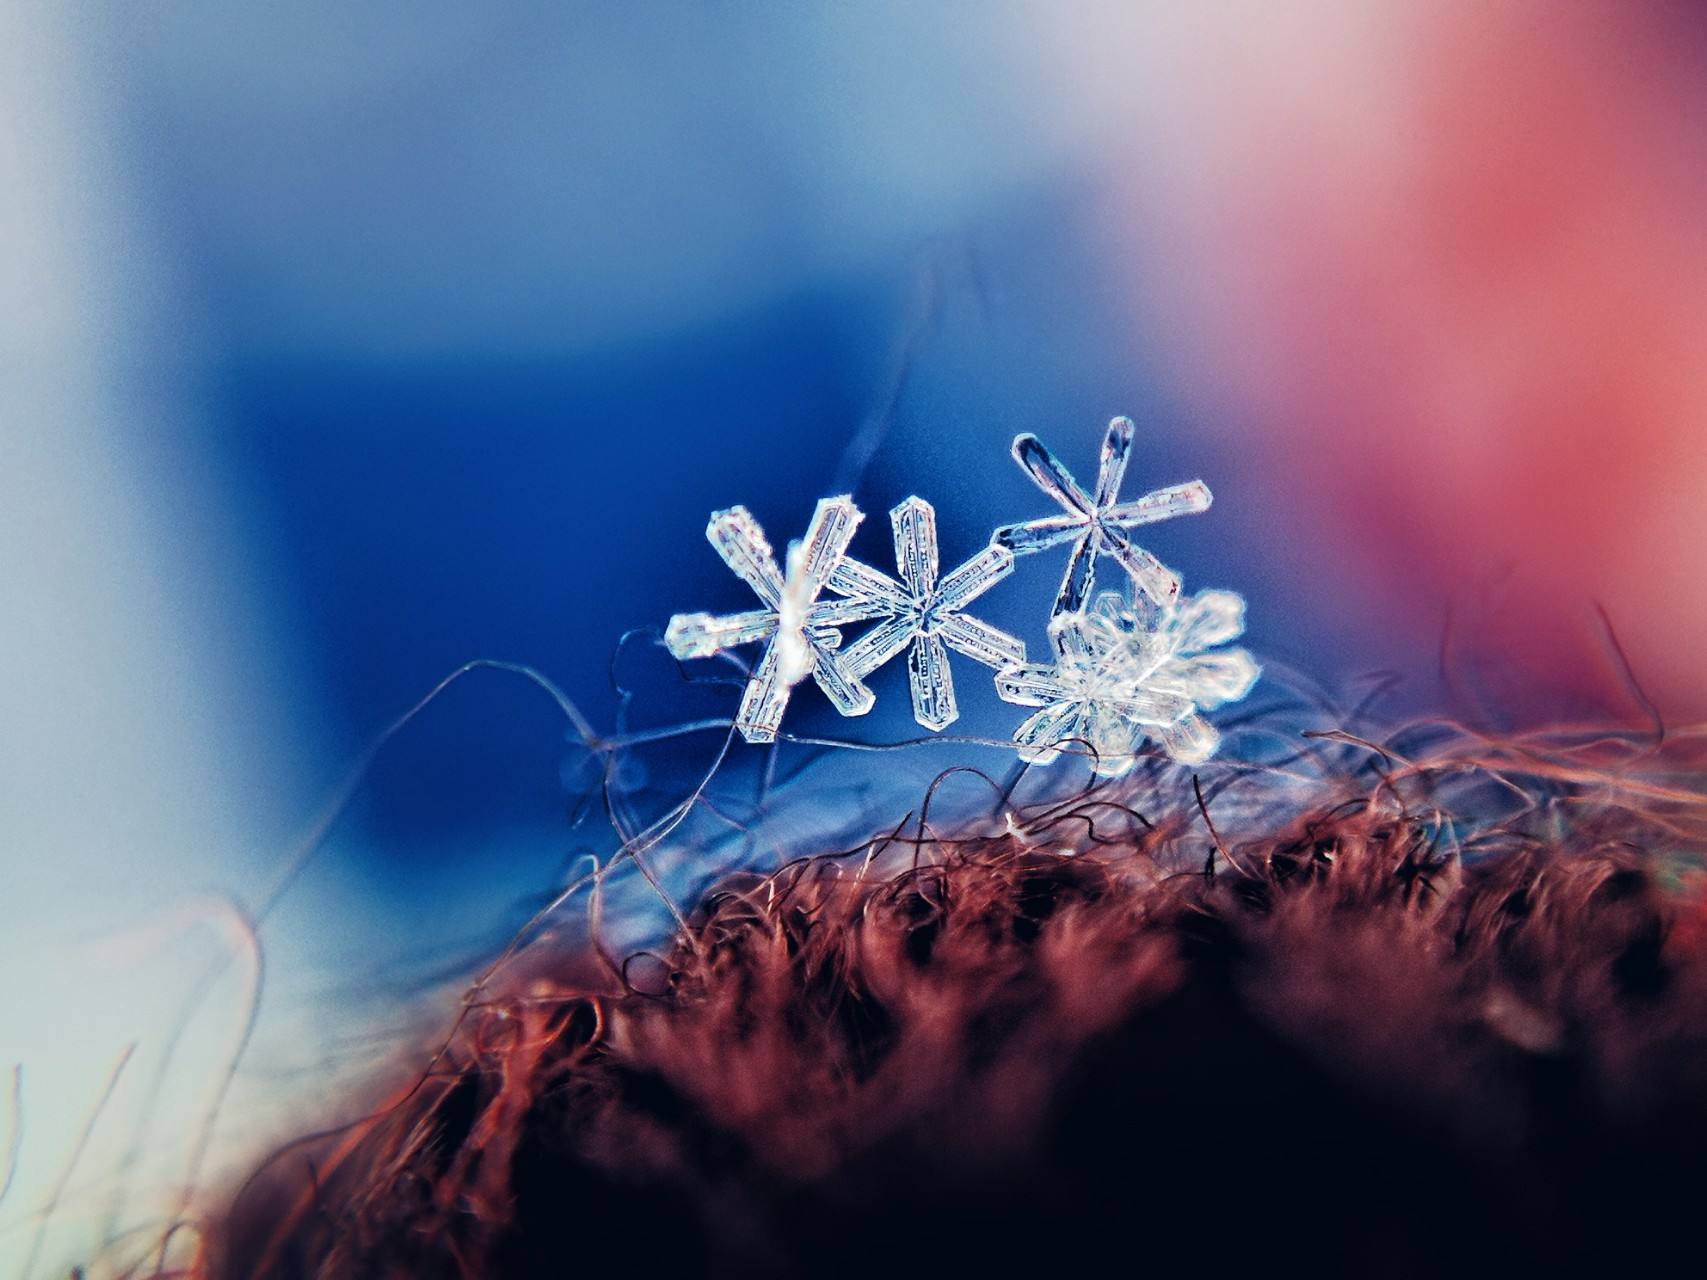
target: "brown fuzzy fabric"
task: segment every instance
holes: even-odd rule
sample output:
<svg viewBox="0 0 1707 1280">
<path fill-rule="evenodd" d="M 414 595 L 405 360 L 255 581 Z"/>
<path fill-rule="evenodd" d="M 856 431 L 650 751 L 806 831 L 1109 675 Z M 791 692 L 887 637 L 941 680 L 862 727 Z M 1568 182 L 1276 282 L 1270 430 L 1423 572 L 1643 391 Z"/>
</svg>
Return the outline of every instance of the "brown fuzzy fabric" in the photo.
<svg viewBox="0 0 1707 1280">
<path fill-rule="evenodd" d="M 909 847 L 876 862 L 823 858 L 724 885 L 705 900 L 647 992 L 542 985 L 471 1011 L 440 1065 L 355 1130 L 309 1148 L 284 1153 L 248 1186 L 211 1242 L 206 1268 L 220 1277 L 410 1278 L 611 1275 L 1271 1274 L 1278 1267 L 1315 1276 L 1621 1275 L 1674 1258 L 1692 1270 L 1707 1169 L 1707 971 L 1688 899 L 1660 887 L 1650 846 L 1661 826 L 1616 805 L 1534 805 L 1477 856 L 1458 857 L 1438 812 L 1337 795 L 1270 832 L 1208 832 L 1186 778 L 1180 821 L 1110 831 L 1106 800 L 1032 816 L 1002 836 Z"/>
</svg>

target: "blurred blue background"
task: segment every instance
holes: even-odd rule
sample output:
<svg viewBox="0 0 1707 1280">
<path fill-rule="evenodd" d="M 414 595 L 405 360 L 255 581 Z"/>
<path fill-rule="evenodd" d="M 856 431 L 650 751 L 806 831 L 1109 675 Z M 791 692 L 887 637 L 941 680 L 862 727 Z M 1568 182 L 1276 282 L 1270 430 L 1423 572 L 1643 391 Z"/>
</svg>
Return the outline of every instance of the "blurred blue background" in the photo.
<svg viewBox="0 0 1707 1280">
<path fill-rule="evenodd" d="M 252 907 L 325 796 L 386 723 L 461 662 L 486 657 L 536 665 L 605 728 L 618 710 L 611 664 L 618 636 L 684 610 L 747 605 L 702 536 L 709 511 L 745 502 L 779 545 L 798 534 L 862 429 L 883 428 L 855 495 L 869 515 L 855 550 L 889 564 L 887 508 L 916 491 L 938 506 L 945 564 L 970 556 L 995 524 L 1051 510 L 1007 456 L 1015 432 L 1035 430 L 1087 477 L 1108 418 L 1125 412 L 1143 425 L 1127 490 L 1204 476 L 1218 498 L 1210 515 L 1157 528 L 1147 543 L 1194 586 L 1227 585 L 1247 594 L 1258 650 L 1329 678 L 1433 650 L 1335 610 L 1335 546 L 1294 541 L 1288 515 L 1302 502 L 1269 467 L 1280 442 L 1178 395 L 1134 298 L 1147 276 L 1142 254 L 1110 247 L 1107 219 L 1131 175 L 1112 180 L 1104 144 L 1124 127 L 1063 92 L 1064 72 L 1034 45 L 1042 13 L 978 5 L 409 5 L 299 0 L 291 4 L 24 5 L 0 16 L 6 269 L 0 281 L 4 682 L 7 972 L 32 971 L 1 1013 L 0 1065 L 23 1062 L 34 1132 L 0 1249 L 28 1239 L 34 1202 L 122 1043 L 144 1043 L 180 1006 L 183 983 L 91 1000 L 107 979 L 64 957 L 208 889 Z M 555 708 L 525 682 L 485 672 L 459 684 L 391 743 L 268 928 L 267 1067 L 249 1086 L 261 1100 L 303 1063 L 325 1064 L 365 982 L 450 972 L 491 944 L 584 853 L 612 847 L 571 824 L 576 763 Z M 687 690 L 658 655 L 624 651 L 637 724 L 731 711 L 735 690 Z M 877 675 L 878 712 L 840 723 L 808 685 L 790 710 L 790 728 L 883 740 L 915 734 L 899 664 Z M 1056 555 L 1023 565 L 978 612 L 1037 646 L 1062 563 Z M 965 731 L 1003 737 L 1016 721 L 975 665 L 956 664 Z M 952 756 L 895 766 L 892 820 Z M 172 930 L 124 950 L 123 968 L 184 964 Z M 218 1063 L 241 992 L 214 996 L 205 1062 Z M 279 1129 L 260 1108 L 229 1140 L 238 1151 Z M 699 742 L 663 758 L 689 780 L 715 744 Z M 122 1129 L 159 1101 L 118 1094 Z"/>
<path fill-rule="evenodd" d="M 1014 432 L 1037 429 L 1087 473 L 1106 418 L 1124 411 L 1146 423 L 1132 485 L 1209 477 L 1220 500 L 1206 520 L 1156 531 L 1154 547 L 1195 580 L 1245 589 L 1264 644 L 1282 643 L 1285 585 L 1277 519 L 1237 430 L 1202 424 L 1159 392 L 1093 224 L 1099 175 L 1071 144 L 1083 125 L 1019 92 L 1021 25 L 971 20 L 977 9 L 425 5 L 401 24 L 382 6 L 314 4 L 222 12 L 195 5 L 95 10 L 70 30 L 98 80 L 131 222 L 123 248 L 146 258 L 160 318 L 134 341 L 128 373 L 166 382 L 179 410 L 152 423 L 146 449 L 193 459 L 205 499 L 173 472 L 143 495 L 171 527 L 183 510 L 218 505 L 217 539 L 254 612 L 221 616 L 216 647 L 264 667 L 271 696 L 291 708 L 282 792 L 298 802 L 324 788 L 389 718 L 461 661 L 490 656 L 537 664 L 603 725 L 615 711 L 608 666 L 617 635 L 692 607 L 741 607 L 744 590 L 711 555 L 701 532 L 709 510 L 745 501 L 780 542 L 798 532 L 854 434 L 878 414 L 890 424 L 857 496 L 871 516 L 860 546 L 882 564 L 889 505 L 918 490 L 941 510 L 946 557 L 969 555 L 996 522 L 1048 510 L 1006 455 Z M 418 924 L 492 831 L 537 833 L 479 859 L 481 884 L 511 887 L 555 864 L 563 805 L 551 707 L 527 689 L 482 677 L 455 691 L 388 751 L 342 827 L 340 866 L 367 876 L 377 910 L 403 902 Z M 1031 563 L 988 601 L 994 619 L 1027 633 L 1060 568 Z M 907 734 L 903 672 L 878 676 L 884 709 L 856 727 L 863 736 Z M 975 668 L 961 676 L 970 729 L 996 735 L 1008 720 Z M 806 731 L 833 727 L 817 694 L 804 691 L 792 722 Z M 186 599 L 192 627 L 218 606 Z M 650 717 L 672 718 L 666 690 Z"/>
</svg>

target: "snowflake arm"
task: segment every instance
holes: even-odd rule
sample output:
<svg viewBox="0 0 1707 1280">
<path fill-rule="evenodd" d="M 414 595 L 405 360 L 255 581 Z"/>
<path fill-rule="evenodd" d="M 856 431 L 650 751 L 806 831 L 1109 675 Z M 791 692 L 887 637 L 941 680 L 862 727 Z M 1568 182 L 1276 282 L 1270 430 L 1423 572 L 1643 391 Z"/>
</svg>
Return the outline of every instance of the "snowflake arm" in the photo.
<svg viewBox="0 0 1707 1280">
<path fill-rule="evenodd" d="M 1204 590 L 1179 602 L 1166 622 L 1175 649 L 1181 652 L 1197 652 L 1229 642 L 1242 634 L 1245 628 L 1245 601 L 1238 593 L 1226 590 Z"/>
<path fill-rule="evenodd" d="M 1164 750 L 1177 762 L 1185 764 L 1200 764 L 1212 757 L 1218 749 L 1220 738 L 1218 731 L 1200 714 L 1191 713 L 1159 728 L 1158 735 Z"/>
<path fill-rule="evenodd" d="M 1120 563 L 1147 597 L 1161 606 L 1172 602 L 1179 592 L 1179 579 L 1152 555 L 1132 541 L 1128 529 L 1208 509 L 1213 497 L 1200 479 L 1151 492 L 1126 503 L 1115 502 L 1126 469 L 1135 427 L 1128 417 L 1113 419 L 1105 436 L 1094 493 L 1087 494 L 1057 457 L 1032 434 L 1020 434 L 1013 443 L 1013 456 L 1034 482 L 1064 508 L 1065 514 L 997 528 L 991 541 L 1019 555 L 1031 554 L 1070 541 L 1075 542 L 1052 615 L 1059 617 L 1082 610 L 1092 590 L 1096 557 L 1108 553 Z"/>
<path fill-rule="evenodd" d="M 846 651 L 845 656 L 851 669 L 862 678 L 881 667 L 904 650 L 918 632 L 917 618 L 907 609 L 882 620 Z"/>
<path fill-rule="evenodd" d="M 1160 629 L 1166 636 L 1165 648 L 1169 655 L 1157 665 L 1151 681 L 1155 688 L 1175 691 L 1191 699 L 1199 709 L 1211 709 L 1245 698 L 1260 675 L 1260 667 L 1246 648 L 1217 648 L 1243 634 L 1245 602 L 1236 592 L 1212 589 L 1183 600 L 1164 620 Z"/>
<path fill-rule="evenodd" d="M 933 731 L 939 731 L 958 718 L 959 714 L 947 652 L 940 638 L 936 634 L 920 633 L 914 637 L 908 657 L 909 685 L 916 723 Z"/>
<path fill-rule="evenodd" d="M 761 528 L 746 508 L 739 505 L 713 514 L 708 523 L 706 536 L 730 570 L 748 584 L 764 604 L 772 611 L 779 610 L 784 583 L 773 551 Z"/>
<path fill-rule="evenodd" d="M 1111 420 L 1100 452 L 1098 473 L 1093 501 L 1094 509 L 1105 511 L 1113 505 L 1126 470 L 1135 429 L 1134 423 L 1127 417 L 1121 416 Z"/>
<path fill-rule="evenodd" d="M 1048 664 L 1024 664 L 1000 670 L 995 678 L 998 695 L 1005 701 L 1019 705 L 1036 707 L 1075 701 L 1071 685 L 1060 677 L 1055 666 Z"/>
<path fill-rule="evenodd" d="M 958 614 L 968 603 L 1013 572 L 1014 556 L 1004 548 L 986 546 L 983 550 L 943 577 L 936 588 L 935 607 L 940 615 Z"/>
<path fill-rule="evenodd" d="M 838 603 L 849 604 L 868 611 L 864 616 L 869 617 L 876 613 L 892 613 L 902 611 L 910 606 L 913 597 L 904 586 L 880 571 L 851 558 L 844 558 L 833 573 L 830 583 L 832 589 L 849 599 L 839 602 L 826 602 L 819 607 L 831 607 Z"/>
<path fill-rule="evenodd" d="M 1023 642 L 1003 631 L 977 619 L 955 614 L 939 623 L 937 634 L 949 648 L 983 665 L 999 670 L 1025 658 L 1025 648 Z"/>
<path fill-rule="evenodd" d="M 665 635 L 666 646 L 677 659 L 702 658 L 741 644 L 765 642 L 765 648 L 748 681 L 735 722 L 745 741 L 759 743 L 775 740 L 793 686 L 810 674 L 842 715 L 864 715 L 874 703 L 874 695 L 847 666 L 836 627 L 871 618 L 878 612 L 863 598 L 819 602 L 818 595 L 831 580 L 863 515 L 847 495 L 818 502 L 804 539 L 790 547 L 786 576 L 759 524 L 743 506 L 712 514 L 706 536 L 726 565 L 752 589 L 765 608 L 724 616 L 701 613 L 678 614 L 671 619 Z"/>
<path fill-rule="evenodd" d="M 1176 599 L 1181 586 L 1179 577 L 1159 561 L 1152 553 L 1128 539 L 1109 539 L 1105 537 L 1099 540 L 1098 550 L 1107 552 L 1125 569 L 1132 580 L 1150 600 L 1160 603 L 1168 603 Z M 1076 598 L 1080 600 L 1089 594 L 1095 553 L 1085 559 L 1084 583 Z"/>
<path fill-rule="evenodd" d="M 883 612 L 870 599 L 857 597 L 816 600 L 807 611 L 806 618 L 809 626 L 817 628 L 838 628 L 867 621 Z"/>
<path fill-rule="evenodd" d="M 1034 435 L 1022 432 L 1012 443 L 1012 453 L 1018 463 L 1031 477 L 1034 483 L 1071 513 L 1087 519 L 1094 510 L 1094 503 L 1059 459 Z M 1105 439 L 1102 462 L 1106 465 L 1110 451 Z M 1116 418 L 1115 422 L 1130 421 Z"/>
<path fill-rule="evenodd" d="M 1024 644 L 1017 639 L 960 611 L 1013 571 L 1013 554 L 1004 547 L 988 546 L 965 563 L 941 577 L 934 507 L 914 496 L 892 509 L 891 517 L 899 581 L 858 561 L 844 559 L 830 581 L 832 589 L 862 600 L 888 615 L 842 654 L 847 671 L 860 680 L 907 649 L 912 702 L 917 723 L 937 731 L 959 718 L 948 655 L 949 649 L 997 669 L 1024 660 Z"/>
<path fill-rule="evenodd" d="M 935 590 L 940 564 L 934 508 L 927 502 L 915 496 L 893 508 L 891 516 L 897 566 L 902 580 L 915 598 L 928 597 Z"/>
<path fill-rule="evenodd" d="M 748 743 L 773 742 L 785 712 L 791 688 L 782 678 L 782 654 L 775 635 L 767 645 L 746 686 L 737 712 L 736 727 Z"/>
<path fill-rule="evenodd" d="M 1029 764 L 1048 765 L 1058 758 L 1062 747 L 1075 738 L 1081 710 L 1074 702 L 1048 704 L 1026 719 L 1016 731 L 1014 737 L 1019 756 Z"/>
<path fill-rule="evenodd" d="M 1007 547 L 1017 557 L 1034 554 L 1080 538 L 1086 525 L 1083 517 L 1076 515 L 1062 515 L 1043 518 L 997 528 L 992 537 L 993 544 Z"/>
<path fill-rule="evenodd" d="M 1203 709 L 1213 709 L 1246 696 L 1260 674 L 1260 668 L 1248 651 L 1241 648 L 1220 653 L 1170 659 L 1159 666 L 1151 681 L 1153 688 L 1179 693 Z"/>
<path fill-rule="evenodd" d="M 764 640 L 776 628 L 776 613 L 767 609 L 722 616 L 703 613 L 678 614 L 672 617 L 666 633 L 666 644 L 671 653 L 679 659 L 703 658 L 712 656 L 725 649 Z"/>
<path fill-rule="evenodd" d="M 1168 520 L 1183 515 L 1202 513 L 1212 504 L 1212 495 L 1207 485 L 1200 479 L 1148 492 L 1137 499 L 1113 505 L 1109 510 L 1108 521 L 1123 528 L 1132 528 Z"/>
</svg>

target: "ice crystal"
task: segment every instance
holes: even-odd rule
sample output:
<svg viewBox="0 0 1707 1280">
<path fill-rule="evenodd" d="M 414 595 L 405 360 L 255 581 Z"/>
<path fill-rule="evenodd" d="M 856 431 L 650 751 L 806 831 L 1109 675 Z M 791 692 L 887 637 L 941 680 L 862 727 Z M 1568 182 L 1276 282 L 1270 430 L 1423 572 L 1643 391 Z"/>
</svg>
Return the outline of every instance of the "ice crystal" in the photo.
<svg viewBox="0 0 1707 1280">
<path fill-rule="evenodd" d="M 774 741 L 793 686 L 810 674 L 843 716 L 863 715 L 871 709 L 875 698 L 838 651 L 842 639 L 838 627 L 878 616 L 869 601 L 851 598 L 823 601 L 818 598 L 843 557 L 863 514 L 846 495 L 819 501 L 804 538 L 790 546 L 785 576 L 760 526 L 747 509 L 739 505 L 711 515 L 706 536 L 728 567 L 750 586 L 765 607 L 733 615 L 681 614 L 672 617 L 665 634 L 666 647 L 677 659 L 702 658 L 741 644 L 768 642 L 747 684 L 734 724 L 749 743 Z"/>
<path fill-rule="evenodd" d="M 908 663 L 914 716 L 919 724 L 936 732 L 954 721 L 959 715 L 947 652 L 948 648 L 997 669 L 1024 662 L 1024 642 L 962 612 L 969 603 L 1012 572 L 1014 560 L 1008 548 L 992 544 L 941 579 L 935 512 L 930 503 L 914 495 L 890 511 L 899 581 L 861 562 L 844 557 L 830 577 L 830 588 L 887 616 L 841 654 L 848 675 L 860 680 L 911 646 Z"/>
<path fill-rule="evenodd" d="M 1209 509 L 1213 495 L 1200 479 L 1156 490 L 1123 504 L 1116 501 L 1130 451 L 1135 424 L 1127 417 L 1112 419 L 1104 441 L 1094 493 L 1087 495 L 1057 457 L 1033 435 L 1021 434 L 1013 441 L 1012 454 L 1036 484 L 1064 508 L 1066 513 L 997 528 L 992 540 L 1020 557 L 1071 541 L 1075 542 L 1053 612 L 1058 617 L 1080 612 L 1090 596 L 1096 558 L 1106 553 L 1122 564 L 1145 595 L 1158 606 L 1170 605 L 1179 591 L 1179 578 L 1130 538 L 1129 529 Z"/>
<path fill-rule="evenodd" d="M 959 717 L 950 650 L 994 668 L 999 696 L 1037 709 L 1014 735 L 1022 757 L 1040 764 L 1055 759 L 1069 740 L 1080 739 L 1096 754 L 1096 772 L 1117 776 L 1131 769 L 1137 748 L 1152 737 L 1178 761 L 1202 761 L 1215 751 L 1219 737 L 1200 712 L 1245 696 L 1259 672 L 1247 651 L 1222 647 L 1243 630 L 1243 600 L 1231 592 L 1210 591 L 1182 600 L 1177 576 L 1129 536 L 1137 527 L 1208 509 L 1212 495 L 1201 479 L 1154 490 L 1127 502 L 1117 500 L 1135 432 L 1131 420 L 1120 416 L 1109 424 L 1094 488 L 1087 493 L 1054 455 L 1031 434 L 1015 437 L 1012 454 L 1034 482 L 1062 506 L 1063 514 L 999 527 L 983 551 L 942 575 L 934 508 L 916 495 L 891 510 L 897 577 L 846 556 L 861 514 L 848 495 L 819 501 L 804 539 L 791 545 L 781 566 L 752 514 L 738 506 L 713 514 L 706 534 L 727 566 L 752 588 L 763 607 L 736 614 L 687 613 L 671 618 L 664 641 L 678 659 L 706 657 L 739 645 L 764 644 L 744 691 L 734 725 L 750 743 L 775 741 L 793 686 L 811 675 L 843 715 L 864 715 L 876 701 L 864 678 L 907 650 L 913 716 L 926 729 L 940 731 Z M 1055 662 L 1027 665 L 1024 642 L 964 612 L 974 600 L 1013 571 L 1016 558 L 1069 542 L 1073 546 L 1048 627 Z M 1127 570 L 1127 591 L 1092 595 L 1096 561 L 1107 554 Z M 874 625 L 845 647 L 841 629 L 865 621 Z"/>
<path fill-rule="evenodd" d="M 1006 701 L 1040 708 L 1014 732 L 1021 757 L 1034 764 L 1052 762 L 1068 742 L 1082 742 L 1092 754 L 1096 773 L 1117 778 L 1131 769 L 1144 739 L 1155 738 L 1174 760 L 1198 764 L 1214 753 L 1220 737 L 1200 712 L 1245 697 L 1261 671 L 1247 650 L 1218 648 L 1243 633 L 1245 601 L 1236 593 L 1211 589 L 1160 607 L 1135 590 L 1129 602 L 1116 592 L 1101 592 L 1088 610 L 1056 616 L 1049 632 L 1056 659 L 1053 664 L 1016 665 L 997 674 L 997 693 Z"/>
</svg>

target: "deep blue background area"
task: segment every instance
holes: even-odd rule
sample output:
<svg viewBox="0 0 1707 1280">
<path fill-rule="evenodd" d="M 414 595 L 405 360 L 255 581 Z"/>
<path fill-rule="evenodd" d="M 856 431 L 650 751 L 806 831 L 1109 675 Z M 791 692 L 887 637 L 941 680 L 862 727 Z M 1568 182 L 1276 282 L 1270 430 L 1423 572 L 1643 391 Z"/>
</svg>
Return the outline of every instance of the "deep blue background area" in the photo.
<svg viewBox="0 0 1707 1280">
<path fill-rule="evenodd" d="M 780 549 L 833 487 L 845 448 L 878 417 L 886 429 L 856 494 L 867 515 L 855 552 L 889 565 L 888 507 L 915 492 L 937 504 L 945 569 L 976 551 L 996 524 L 1052 511 L 1007 454 L 1014 433 L 1035 430 L 1087 478 L 1108 418 L 1126 412 L 1143 425 L 1125 492 L 1203 476 L 1218 496 L 1209 515 L 1156 528 L 1145 541 L 1195 586 L 1230 585 L 1250 598 L 1253 644 L 1328 673 L 1361 663 L 1369 641 L 1292 605 L 1308 569 L 1285 535 L 1290 498 L 1267 481 L 1259 423 L 1202 422 L 1160 393 L 1128 296 L 1142 264 L 1111 272 L 1096 179 L 1058 140 L 1006 63 L 1000 23 L 974 29 L 902 8 L 864 17 L 835 7 L 763 21 L 730 10 L 654 27 L 595 6 L 475 12 L 431 6 L 405 32 L 367 8 L 310 5 L 302 15 L 192 22 L 170 5 L 147 24 L 117 10 L 101 29 L 128 132 L 127 162 L 180 301 L 173 356 L 196 404 L 179 440 L 223 492 L 307 726 L 299 752 L 305 795 L 329 784 L 390 719 L 460 663 L 490 657 L 538 666 L 605 728 L 617 708 L 609 666 L 619 635 L 689 609 L 744 609 L 749 596 L 704 542 L 709 511 L 745 502 Z M 544 697 L 512 680 L 483 674 L 454 689 L 387 749 L 338 830 L 333 857 L 388 899 L 432 900 L 465 882 L 472 857 L 496 883 L 535 884 L 573 852 L 561 721 Z M 789 728 L 880 741 L 913 736 L 903 663 L 877 674 L 878 711 L 840 722 L 809 685 L 794 698 Z M 1026 561 L 977 610 L 1039 650 L 1063 555 Z M 639 724 L 731 712 L 736 690 L 684 690 L 670 665 L 633 654 Z M 995 699 L 984 669 L 956 662 L 963 731 L 1004 738 L 1020 717 Z M 898 804 L 942 764 L 897 771 Z M 687 743 L 676 762 L 687 780 L 704 755 Z"/>
<path fill-rule="evenodd" d="M 1283 586 L 1262 570 L 1266 518 L 1259 473 L 1226 430 L 1203 430 L 1156 397 L 1143 368 L 1133 366 L 1072 232 L 1071 208 L 1056 203 L 957 243 L 945 263 L 928 248 L 889 272 L 803 291 L 775 305 L 595 354 L 378 360 L 229 353 L 217 383 L 220 429 L 204 442 L 239 490 L 323 712 L 329 758 L 345 759 L 440 676 L 476 656 L 536 664 L 606 728 L 617 710 L 610 665 L 619 636 L 689 608 L 747 608 L 747 589 L 723 568 L 702 536 L 709 511 L 740 501 L 751 507 L 778 546 L 800 532 L 816 498 L 831 490 L 845 446 L 898 389 L 885 435 L 857 495 L 868 516 L 855 550 L 889 568 L 888 506 L 916 491 L 938 506 L 945 569 L 976 551 L 995 524 L 1052 509 L 1007 456 L 1014 432 L 1035 429 L 1088 478 L 1108 415 L 1128 411 L 1144 423 L 1127 492 L 1200 475 L 1211 478 L 1218 504 L 1207 516 L 1153 529 L 1147 541 L 1195 585 L 1234 584 L 1252 598 L 1253 642 L 1285 647 Z M 367 857 L 419 873 L 439 859 L 455 864 L 493 831 L 532 830 L 550 846 L 575 847 L 557 833 L 569 801 L 558 779 L 560 722 L 546 700 L 502 677 L 482 675 L 455 691 L 389 748 L 351 814 Z M 876 675 L 879 711 L 859 721 L 839 721 L 809 684 L 790 709 L 790 728 L 880 741 L 914 736 L 902 664 Z M 731 710 L 738 692 L 682 689 L 669 662 L 630 653 L 624 664 L 639 690 L 634 719 L 656 725 Z M 980 613 L 1042 648 L 1041 625 L 1064 561 L 1061 553 L 1029 560 L 981 602 Z M 1017 713 L 995 699 L 983 668 L 956 661 L 964 731 L 1002 737 Z"/>
<path fill-rule="evenodd" d="M 916 490 L 939 506 L 945 569 L 974 552 L 995 523 L 1050 510 L 1006 455 L 1006 442 L 1022 427 L 1043 431 L 1076 469 L 1089 473 L 1109 412 L 1146 413 L 1143 376 L 1115 366 L 1085 377 L 1059 329 L 1041 335 L 1025 310 L 992 316 L 963 276 L 920 315 L 914 267 L 898 278 L 813 292 L 722 324 L 595 356 L 376 362 L 233 356 L 220 381 L 222 431 L 207 441 L 246 504 L 321 706 L 330 758 L 352 757 L 377 728 L 445 673 L 475 656 L 529 662 L 550 675 L 604 728 L 616 712 L 610 665 L 619 635 L 688 608 L 746 608 L 746 588 L 725 571 L 702 536 L 708 512 L 740 500 L 753 509 L 778 545 L 799 532 L 816 498 L 830 490 L 844 446 L 888 396 L 898 366 L 906 369 L 890 428 L 858 495 L 868 514 L 859 552 L 889 568 L 887 507 Z M 421 874 L 435 862 L 460 863 L 492 833 L 526 828 L 552 847 L 568 800 L 558 780 L 560 722 L 546 700 L 500 676 L 480 675 L 453 692 L 389 748 L 351 815 L 367 857 Z M 1270 616 L 1263 583 L 1243 569 L 1240 543 L 1254 534 L 1250 510 L 1240 519 L 1241 473 L 1217 466 L 1220 440 L 1151 422 L 1133 464 L 1131 490 L 1201 474 L 1215 476 L 1218 507 L 1203 519 L 1155 530 L 1150 542 L 1197 583 L 1236 582 L 1252 594 L 1257 619 Z M 810 684 L 796 694 L 789 727 L 880 740 L 914 736 L 901 664 L 876 676 L 880 710 L 858 722 L 839 722 Z M 634 719 L 654 724 L 730 711 L 737 691 L 685 691 L 667 661 L 631 653 L 623 665 L 640 688 Z M 986 597 L 981 613 L 1042 647 L 1041 619 L 1059 580 L 1061 555 L 1034 558 Z M 995 699 L 983 668 L 956 661 L 964 731 L 1001 737 L 1016 714 Z M 1029 363 L 1010 364 L 1003 348 L 1031 349 Z"/>
</svg>

